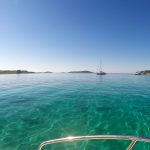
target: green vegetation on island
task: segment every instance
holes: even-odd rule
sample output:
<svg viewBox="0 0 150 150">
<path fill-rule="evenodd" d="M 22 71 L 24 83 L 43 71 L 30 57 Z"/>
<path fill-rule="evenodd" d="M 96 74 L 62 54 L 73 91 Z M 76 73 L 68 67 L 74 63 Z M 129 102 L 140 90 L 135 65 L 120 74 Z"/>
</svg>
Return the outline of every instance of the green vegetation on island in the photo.
<svg viewBox="0 0 150 150">
<path fill-rule="evenodd" d="M 139 71 L 134 74 L 136 75 L 150 75 L 150 70 L 147 70 L 143 71 Z"/>
<path fill-rule="evenodd" d="M 0 74 L 24 74 L 33 73 L 35 72 L 31 72 L 24 70 L 0 70 Z"/>
<path fill-rule="evenodd" d="M 85 70 L 83 71 L 71 71 L 67 73 L 93 73 L 93 72 Z"/>
</svg>

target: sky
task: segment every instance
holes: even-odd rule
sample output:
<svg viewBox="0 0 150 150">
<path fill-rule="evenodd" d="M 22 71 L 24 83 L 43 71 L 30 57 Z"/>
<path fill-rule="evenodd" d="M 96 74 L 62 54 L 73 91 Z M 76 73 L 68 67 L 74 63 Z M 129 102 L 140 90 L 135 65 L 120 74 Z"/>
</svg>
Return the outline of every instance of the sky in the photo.
<svg viewBox="0 0 150 150">
<path fill-rule="evenodd" d="M 0 70 L 11 70 L 20 69 L 32 71 L 48 71 L 59 72 L 77 70 L 86 70 L 97 71 L 101 60 L 103 71 L 111 73 L 133 73 L 140 70 L 150 69 L 150 8 L 149 10 L 150 0 L 0 0 Z"/>
</svg>

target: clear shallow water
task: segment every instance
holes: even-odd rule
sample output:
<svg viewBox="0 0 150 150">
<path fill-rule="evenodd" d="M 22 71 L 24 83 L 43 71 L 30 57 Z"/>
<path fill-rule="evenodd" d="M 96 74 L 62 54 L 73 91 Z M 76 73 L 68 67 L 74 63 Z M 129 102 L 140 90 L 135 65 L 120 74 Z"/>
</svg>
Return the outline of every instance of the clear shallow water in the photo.
<svg viewBox="0 0 150 150">
<path fill-rule="evenodd" d="M 5 75 L 0 75 L 0 150 L 36 150 L 39 144 L 44 141 L 47 140 L 69 136 L 108 134 L 146 136 L 150 137 L 150 76 L 119 75 L 114 75 L 112 74 L 101 77 L 94 74 L 65 74 L 39 74 Z M 92 150 L 98 150 L 123 149 L 127 143 L 125 142 L 103 141 L 87 141 L 85 142 L 76 142 L 65 144 L 52 145 L 51 149 L 56 150 L 60 149 L 73 150 L 81 149 Z M 135 149 L 140 150 L 150 150 L 150 144 L 137 143 Z"/>
</svg>

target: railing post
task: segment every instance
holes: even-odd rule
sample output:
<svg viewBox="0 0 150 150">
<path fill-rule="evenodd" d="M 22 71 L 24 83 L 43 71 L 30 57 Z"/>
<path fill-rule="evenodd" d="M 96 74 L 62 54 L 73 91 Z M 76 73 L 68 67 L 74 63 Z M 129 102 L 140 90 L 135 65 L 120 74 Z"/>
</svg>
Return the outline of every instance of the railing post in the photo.
<svg viewBox="0 0 150 150">
<path fill-rule="evenodd" d="M 132 149 L 136 143 L 138 141 L 136 140 L 132 140 L 132 141 L 126 150 L 132 150 Z"/>
<path fill-rule="evenodd" d="M 38 148 L 38 150 L 41 150 L 43 146 L 41 143 Z"/>
</svg>

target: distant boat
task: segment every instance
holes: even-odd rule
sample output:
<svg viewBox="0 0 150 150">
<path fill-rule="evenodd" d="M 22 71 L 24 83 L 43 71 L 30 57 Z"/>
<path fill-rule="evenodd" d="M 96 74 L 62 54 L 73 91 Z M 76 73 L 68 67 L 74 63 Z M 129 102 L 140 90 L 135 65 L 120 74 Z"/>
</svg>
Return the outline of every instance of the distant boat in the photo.
<svg viewBox="0 0 150 150">
<path fill-rule="evenodd" d="M 102 66 L 100 62 L 100 67 L 98 73 L 97 71 L 97 75 L 106 75 L 106 73 L 102 71 Z"/>
<path fill-rule="evenodd" d="M 102 71 L 101 71 L 96 74 L 98 75 L 106 75 L 106 73 Z"/>
</svg>

